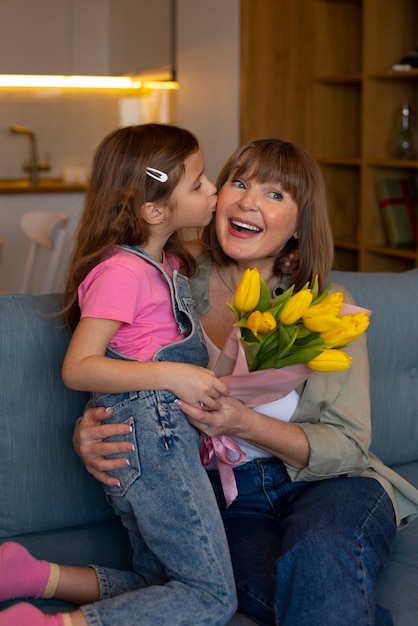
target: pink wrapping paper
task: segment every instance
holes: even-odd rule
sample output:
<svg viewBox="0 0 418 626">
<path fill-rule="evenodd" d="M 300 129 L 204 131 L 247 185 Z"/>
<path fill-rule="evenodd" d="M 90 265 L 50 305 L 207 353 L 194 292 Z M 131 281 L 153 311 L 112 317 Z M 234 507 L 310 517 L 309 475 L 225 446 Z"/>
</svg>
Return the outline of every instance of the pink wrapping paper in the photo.
<svg viewBox="0 0 418 626">
<path fill-rule="evenodd" d="M 269 369 L 249 372 L 243 347 L 240 337 L 240 331 L 239 327 L 234 327 L 227 339 L 215 367 L 215 374 L 227 385 L 231 395 L 244 403 L 250 408 L 280 399 L 285 396 L 309 378 L 313 371 L 305 364 L 299 364 L 278 369 Z"/>
<path fill-rule="evenodd" d="M 234 326 L 226 341 L 215 367 L 215 373 L 228 387 L 230 395 L 238 399 L 251 408 L 277 400 L 284 397 L 308 379 L 313 372 L 306 364 L 298 364 L 282 368 L 261 370 L 249 372 L 239 328 Z M 245 455 L 232 438 L 226 435 L 217 437 L 204 437 L 201 441 L 201 457 L 203 465 L 208 465 L 215 455 L 217 459 L 219 472 L 224 492 L 227 508 L 238 495 L 232 467 L 242 462 Z M 343 303 L 341 315 L 363 311 L 370 316 L 371 310 Z M 239 454 L 239 458 L 234 461 L 230 459 L 229 451 L 233 451 Z"/>
</svg>

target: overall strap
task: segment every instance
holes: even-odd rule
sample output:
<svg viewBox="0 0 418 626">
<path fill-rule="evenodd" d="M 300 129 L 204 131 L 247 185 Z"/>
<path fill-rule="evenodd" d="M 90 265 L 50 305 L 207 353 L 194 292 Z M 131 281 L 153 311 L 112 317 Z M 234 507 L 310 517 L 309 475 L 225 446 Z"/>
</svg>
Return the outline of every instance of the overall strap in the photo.
<svg viewBox="0 0 418 626">
<path fill-rule="evenodd" d="M 135 245 L 118 244 L 115 247 L 136 255 L 152 265 L 162 273 L 168 284 L 173 305 L 173 310 L 180 334 L 184 334 L 190 331 L 190 322 L 186 317 L 184 312 L 179 304 L 176 292 L 174 286 L 174 280 L 178 274 L 177 270 L 173 270 L 173 279 L 170 275 L 153 257 L 139 246 Z"/>
</svg>

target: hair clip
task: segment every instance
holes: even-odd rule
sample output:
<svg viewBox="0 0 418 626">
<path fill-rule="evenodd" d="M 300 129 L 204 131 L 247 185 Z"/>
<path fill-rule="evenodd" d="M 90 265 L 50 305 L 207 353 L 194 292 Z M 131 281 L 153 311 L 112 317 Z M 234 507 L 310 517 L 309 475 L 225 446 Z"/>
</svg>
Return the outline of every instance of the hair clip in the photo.
<svg viewBox="0 0 418 626">
<path fill-rule="evenodd" d="M 160 170 L 150 167 L 146 167 L 146 171 L 147 175 L 156 180 L 163 183 L 167 182 L 168 178 L 168 174 Z"/>
</svg>

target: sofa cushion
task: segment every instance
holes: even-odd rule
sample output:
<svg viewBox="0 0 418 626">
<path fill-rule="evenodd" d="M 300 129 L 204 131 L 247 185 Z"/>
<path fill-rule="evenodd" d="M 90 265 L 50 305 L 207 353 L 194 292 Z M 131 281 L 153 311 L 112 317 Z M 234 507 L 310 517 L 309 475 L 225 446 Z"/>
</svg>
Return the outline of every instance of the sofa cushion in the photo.
<svg viewBox="0 0 418 626">
<path fill-rule="evenodd" d="M 416 460 L 418 447 L 418 326 L 416 321 L 418 296 L 418 268 L 401 273 L 384 272 L 380 273 L 331 272 L 331 281 L 343 284 L 352 294 L 358 305 L 373 309 L 369 328 L 367 332 L 371 378 L 372 437 L 371 449 L 383 462 L 389 465 L 405 463 Z"/>
<path fill-rule="evenodd" d="M 105 498 L 102 488 L 86 471 L 73 450 L 71 439 L 75 421 L 82 413 L 88 399 L 88 394 L 71 391 L 62 384 L 60 370 L 70 335 L 61 318 L 49 314 L 59 309 L 59 295 L 40 296 L 20 295 L 0 295 L 0 460 L 0 482 L 2 486 L 0 512 L 0 537 L 8 537 L 20 534 L 78 525 L 113 517 L 113 510 Z"/>
</svg>

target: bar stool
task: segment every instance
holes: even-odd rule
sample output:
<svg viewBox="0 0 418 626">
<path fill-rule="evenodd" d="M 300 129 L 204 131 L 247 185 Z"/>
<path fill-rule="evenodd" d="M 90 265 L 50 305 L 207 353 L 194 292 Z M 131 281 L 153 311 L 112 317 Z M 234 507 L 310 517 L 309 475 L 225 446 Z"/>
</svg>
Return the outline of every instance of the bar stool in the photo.
<svg viewBox="0 0 418 626">
<path fill-rule="evenodd" d="M 53 291 L 56 276 L 59 266 L 64 247 L 68 237 L 67 224 L 68 226 L 69 216 L 63 213 L 59 213 L 48 211 L 37 211 L 29 211 L 21 216 L 20 223 L 22 230 L 30 242 L 20 287 L 20 293 L 29 293 L 30 282 L 35 264 L 37 253 L 40 248 L 45 248 L 51 251 L 48 267 L 42 278 L 41 290 L 37 293 L 49 293 Z"/>
</svg>

